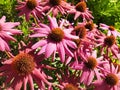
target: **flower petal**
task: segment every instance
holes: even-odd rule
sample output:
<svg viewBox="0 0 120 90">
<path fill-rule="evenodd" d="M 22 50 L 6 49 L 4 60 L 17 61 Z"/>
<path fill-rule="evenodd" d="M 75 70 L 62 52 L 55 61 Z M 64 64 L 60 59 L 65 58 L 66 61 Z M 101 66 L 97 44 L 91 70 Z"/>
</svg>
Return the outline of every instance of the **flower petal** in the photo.
<svg viewBox="0 0 120 90">
<path fill-rule="evenodd" d="M 57 45 L 57 49 L 61 60 L 64 64 L 65 56 L 65 51 L 62 43 L 58 44 Z"/>
<path fill-rule="evenodd" d="M 46 58 L 50 57 L 50 56 L 56 49 L 56 44 L 54 43 L 50 43 L 52 42 L 48 43 L 48 45 L 46 47 L 45 52 L 45 56 Z"/>
<path fill-rule="evenodd" d="M 32 49 L 36 49 L 37 48 L 45 45 L 46 43 L 47 45 L 47 41 L 45 40 L 41 40 L 39 41 L 32 46 Z"/>
</svg>

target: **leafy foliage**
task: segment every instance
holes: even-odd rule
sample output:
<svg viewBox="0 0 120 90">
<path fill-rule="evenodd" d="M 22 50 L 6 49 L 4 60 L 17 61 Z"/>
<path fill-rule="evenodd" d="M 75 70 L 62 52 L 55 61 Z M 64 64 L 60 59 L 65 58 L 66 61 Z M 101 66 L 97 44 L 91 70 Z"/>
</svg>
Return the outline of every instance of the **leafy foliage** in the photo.
<svg viewBox="0 0 120 90">
<path fill-rule="evenodd" d="M 117 29 L 118 28 L 119 29 L 120 28 L 119 23 L 120 25 L 119 21 L 120 23 L 120 1 L 118 0 L 88 0 L 88 2 L 87 3 L 89 8 L 92 12 L 93 17 L 94 15 L 94 19 L 95 23 L 99 24 L 100 23 L 105 23 L 109 25 L 115 25 Z"/>
</svg>

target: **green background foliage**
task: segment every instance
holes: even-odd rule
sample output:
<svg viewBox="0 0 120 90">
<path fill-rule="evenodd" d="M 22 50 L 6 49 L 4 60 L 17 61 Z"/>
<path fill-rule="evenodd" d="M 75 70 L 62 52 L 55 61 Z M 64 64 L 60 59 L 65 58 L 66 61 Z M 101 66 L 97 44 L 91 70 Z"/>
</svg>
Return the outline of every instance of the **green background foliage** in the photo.
<svg viewBox="0 0 120 90">
<path fill-rule="evenodd" d="M 118 29 L 120 29 L 120 0 L 88 0 L 88 2 L 87 3 L 89 8 L 92 12 L 93 17 L 94 15 L 94 21 L 96 24 L 103 23 L 107 24 L 108 25 L 112 25 L 116 27 Z"/>
</svg>

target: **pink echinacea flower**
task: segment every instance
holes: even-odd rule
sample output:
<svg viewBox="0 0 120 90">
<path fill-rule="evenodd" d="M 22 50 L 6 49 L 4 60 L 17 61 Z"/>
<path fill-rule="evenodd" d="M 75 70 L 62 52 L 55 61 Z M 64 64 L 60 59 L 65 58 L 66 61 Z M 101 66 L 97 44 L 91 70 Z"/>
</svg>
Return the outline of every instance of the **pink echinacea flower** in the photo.
<svg viewBox="0 0 120 90">
<path fill-rule="evenodd" d="M 22 1 L 18 0 L 18 4 L 16 8 L 19 12 L 20 11 L 18 15 L 21 16 L 21 15 L 25 15 L 26 20 L 29 21 L 30 17 L 30 13 L 32 15 L 39 21 L 38 17 L 41 17 L 45 14 L 41 12 L 42 6 L 41 6 L 38 4 L 42 1 L 40 0 L 28 0 Z"/>
<path fill-rule="evenodd" d="M 120 90 L 120 72 L 118 72 L 118 67 L 115 68 L 113 64 L 108 64 L 110 65 L 105 65 L 104 71 L 103 69 L 101 72 L 101 79 L 97 80 L 94 81 L 93 84 L 95 86 L 95 90 Z"/>
<path fill-rule="evenodd" d="M 91 14 L 91 11 L 89 11 L 85 2 L 83 1 L 80 2 L 75 5 L 77 6 L 73 6 L 75 7 L 69 11 L 68 12 L 68 13 L 73 14 L 75 14 L 74 19 L 75 21 L 78 17 L 82 17 L 83 19 L 83 21 L 90 20 L 94 18 Z"/>
<path fill-rule="evenodd" d="M 33 49 L 35 49 L 39 47 L 41 47 L 41 50 L 37 53 L 40 54 L 45 53 L 45 57 L 47 58 L 51 56 L 53 53 L 54 57 L 56 52 L 57 51 L 59 55 L 62 62 L 64 62 L 65 58 L 65 55 L 73 56 L 73 54 L 70 50 L 69 48 L 73 48 L 73 49 L 77 48 L 76 44 L 71 40 L 73 39 L 77 39 L 80 37 L 75 36 L 71 34 L 70 34 L 72 30 L 73 29 L 68 28 L 64 28 L 63 26 L 64 20 L 61 22 L 59 26 L 58 25 L 55 17 L 51 18 L 53 17 L 48 16 L 48 18 L 50 22 L 50 26 L 43 24 L 40 23 L 40 28 L 33 28 L 33 29 L 35 32 L 36 33 L 30 36 L 31 37 L 45 37 L 39 41 L 32 46 Z"/>
<path fill-rule="evenodd" d="M 41 90 L 45 90 L 46 86 L 45 88 L 45 83 L 50 87 L 51 87 L 51 83 L 47 80 L 48 78 L 47 77 L 40 66 L 35 62 L 37 61 L 36 58 L 37 56 L 33 54 L 31 50 L 28 48 L 25 49 L 19 52 L 20 53 L 15 56 L 14 56 L 11 54 L 10 53 L 11 58 L 1 63 L 3 64 L 0 68 L 0 75 L 1 77 L 5 77 L 6 78 L 5 81 L 5 87 L 2 89 L 13 90 L 21 90 L 22 87 L 25 90 L 27 90 L 28 83 L 30 87 L 30 90 L 34 90 L 34 83 L 36 83 L 37 84 L 39 89 Z M 25 46 L 23 47 L 25 48 Z M 48 90 L 50 90 L 49 88 Z"/>
<path fill-rule="evenodd" d="M 105 25 L 107 24 L 102 24 L 101 22 L 100 26 L 100 30 L 101 29 L 109 31 L 107 33 L 108 36 L 112 35 L 116 37 L 119 36 L 120 38 L 120 32 L 119 32 L 114 28 L 116 27 Z"/>
<path fill-rule="evenodd" d="M 42 11 L 44 12 L 48 12 L 46 13 L 49 14 L 52 12 L 53 16 L 56 16 L 58 13 L 59 11 L 63 16 L 63 14 L 67 14 L 65 13 L 70 10 L 72 8 L 73 8 L 69 3 L 68 4 L 66 0 L 45 0 L 40 4 L 43 4 L 44 7 Z"/>
<path fill-rule="evenodd" d="M 85 90 L 83 89 L 85 88 L 80 86 L 80 80 L 79 82 L 80 75 L 76 72 L 78 71 L 76 71 L 72 73 L 71 74 L 68 68 L 67 68 L 63 71 L 59 71 L 61 72 L 61 76 L 57 74 L 58 79 L 59 83 L 59 84 L 55 86 L 57 86 L 61 89 L 59 90 Z"/>
<path fill-rule="evenodd" d="M 116 56 L 114 57 L 119 58 L 118 54 L 119 52 L 119 48 L 116 42 L 117 41 L 115 36 L 113 35 L 107 36 L 104 34 L 99 34 L 94 37 L 98 38 L 96 40 L 97 45 L 95 46 L 100 46 L 101 47 L 100 51 L 101 55 L 106 55 L 104 56 L 109 57 L 109 53 L 111 52 L 112 56 Z M 104 50 L 105 50 L 105 51 L 104 52 Z"/>
<path fill-rule="evenodd" d="M 12 40 L 10 41 L 16 41 L 16 39 L 11 36 L 14 35 L 23 33 L 19 30 L 15 29 L 13 29 L 14 27 L 19 25 L 21 23 L 17 22 L 4 22 L 6 21 L 6 17 L 4 15 L 0 20 L 0 42 L 1 42 L 0 46 L 0 50 L 3 51 L 10 51 L 9 44 L 8 46 L 8 41 Z"/>
<path fill-rule="evenodd" d="M 101 69 L 101 65 L 108 63 L 107 61 L 103 61 L 102 62 L 103 58 L 102 56 L 97 58 L 97 52 L 95 51 L 93 51 L 91 56 L 90 52 L 89 54 L 85 53 L 87 54 L 83 56 L 82 54 L 81 59 L 82 60 L 80 64 L 77 64 L 71 67 L 72 68 L 78 70 L 82 70 L 82 73 L 80 79 L 81 84 L 83 82 L 86 86 L 87 84 L 87 86 L 91 84 L 95 76 L 96 76 L 97 79 L 101 78 L 100 77 L 99 69 Z"/>
</svg>

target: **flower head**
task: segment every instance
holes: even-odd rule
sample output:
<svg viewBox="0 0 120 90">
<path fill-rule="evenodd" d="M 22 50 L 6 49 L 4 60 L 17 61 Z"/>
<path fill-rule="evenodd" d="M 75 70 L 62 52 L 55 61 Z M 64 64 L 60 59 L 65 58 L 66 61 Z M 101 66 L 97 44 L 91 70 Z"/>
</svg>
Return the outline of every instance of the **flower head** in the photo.
<svg viewBox="0 0 120 90">
<path fill-rule="evenodd" d="M 103 89 L 110 90 L 119 90 L 120 88 L 119 86 L 120 82 L 120 73 L 118 72 L 116 71 L 118 71 L 118 67 L 115 68 L 113 64 L 108 64 L 106 65 L 105 63 L 105 66 L 103 70 L 101 72 L 101 79 L 97 80 L 96 79 L 93 83 L 95 87 L 95 90 L 105 90 Z"/>
<path fill-rule="evenodd" d="M 108 36 L 112 35 L 116 37 L 119 36 L 120 38 L 120 33 L 116 30 L 114 26 L 109 26 L 105 24 L 101 23 L 100 25 L 100 29 L 107 30 L 108 31 L 107 34 Z"/>
<path fill-rule="evenodd" d="M 77 3 L 75 8 L 76 8 L 77 11 L 84 12 L 85 11 L 87 7 L 85 2 L 80 2 L 78 3 Z"/>
<path fill-rule="evenodd" d="M 11 88 L 15 90 L 20 90 L 22 87 L 22 85 L 25 90 L 27 89 L 27 83 L 29 83 L 30 87 L 31 90 L 34 90 L 33 80 L 35 81 L 40 89 L 45 89 L 46 87 L 45 88 L 45 83 L 49 86 L 51 86 L 51 83 L 47 81 L 47 80 L 46 76 L 47 77 L 43 71 L 38 64 L 36 64 L 37 59 L 35 58 L 39 56 L 37 56 L 31 52 L 33 51 L 28 48 L 25 49 L 19 52 L 19 54 L 18 54 L 15 56 L 14 57 L 11 53 L 11 57 L 10 59 L 3 62 L 3 66 L 0 67 L 0 76 L 6 77 L 5 83 L 6 85 L 5 89 L 6 88 Z M 25 47 L 27 47 L 26 45 Z"/>
<path fill-rule="evenodd" d="M 90 21 L 85 24 L 85 28 L 89 30 L 90 31 L 94 30 L 95 28 L 95 24 L 91 21 Z"/>
<path fill-rule="evenodd" d="M 73 7 L 75 8 L 73 8 L 69 11 L 68 12 L 72 14 L 75 14 L 74 19 L 75 21 L 80 15 L 83 19 L 83 21 L 89 20 L 94 18 L 93 17 L 91 14 L 91 11 L 88 10 L 87 6 L 85 1 L 80 1 L 80 2 L 76 4 L 77 5 Z"/>
<path fill-rule="evenodd" d="M 38 4 L 42 1 L 40 0 L 24 0 L 26 1 L 21 2 L 23 1 L 18 1 L 19 6 L 18 4 L 16 8 L 16 9 L 20 11 L 19 13 L 19 17 L 20 16 L 25 14 L 25 17 L 27 21 L 30 19 L 30 14 L 32 14 L 38 21 L 38 17 L 41 17 L 45 14 L 41 12 L 42 6 L 41 6 Z"/>
<path fill-rule="evenodd" d="M 93 51 L 91 55 L 91 53 L 87 53 L 84 55 L 85 54 L 81 54 L 80 59 L 81 57 L 81 62 L 80 60 L 78 64 L 77 62 L 74 66 L 73 64 L 71 68 L 79 70 L 82 70 L 82 73 L 80 79 L 81 84 L 82 82 L 86 85 L 90 85 L 92 82 L 92 81 L 96 75 L 97 79 L 101 78 L 100 77 L 99 68 L 100 68 L 102 64 L 109 63 L 105 61 L 101 61 L 103 60 L 103 57 L 102 56 L 98 58 L 97 57 L 96 53 L 97 55 L 96 51 Z"/>
<path fill-rule="evenodd" d="M 66 84 L 66 87 L 65 85 L 64 90 L 77 90 L 79 89 L 72 84 Z"/>
<path fill-rule="evenodd" d="M 56 0 L 52 1 L 54 0 L 49 0 L 49 3 L 53 6 L 60 5 L 62 0 Z"/>
<path fill-rule="evenodd" d="M 17 22 L 13 23 L 15 22 L 5 22 L 6 17 L 4 15 L 0 20 L 0 42 L 1 40 L 0 49 L 2 51 L 6 51 L 4 50 L 9 51 L 10 51 L 10 49 L 8 45 L 8 41 L 10 40 L 15 41 L 17 40 L 11 36 L 13 35 L 20 34 L 23 32 L 19 31 L 21 30 L 13 29 L 14 27 L 19 25 L 21 23 Z"/>
<path fill-rule="evenodd" d="M 115 39 L 117 39 L 113 36 L 107 36 L 104 40 L 104 44 L 109 47 L 110 47 L 115 44 Z"/>
<path fill-rule="evenodd" d="M 86 28 L 83 26 L 77 26 L 74 28 L 74 32 L 75 31 L 77 36 L 79 36 L 79 38 L 83 38 L 81 39 L 85 38 L 85 37 L 87 33 Z"/>
<path fill-rule="evenodd" d="M 63 27 L 64 19 L 61 23 L 59 27 L 56 20 L 53 16 L 53 18 L 49 16 L 48 17 L 48 18 L 50 22 L 50 26 L 48 26 L 44 24 L 41 24 L 40 22 L 40 28 L 33 28 L 33 29 L 35 32 L 36 33 L 30 36 L 33 37 L 44 37 L 44 38 L 32 46 L 33 49 L 35 49 L 39 47 L 41 47 L 41 50 L 37 53 L 40 54 L 45 53 L 45 57 L 47 58 L 51 56 L 52 54 L 55 55 L 56 50 L 60 56 L 61 61 L 64 62 L 65 58 L 65 54 L 72 56 L 73 56 L 73 54 L 70 50 L 69 47 L 73 48 L 74 49 L 76 48 L 76 44 L 71 40 L 74 39 L 78 38 L 79 37 L 70 34 L 72 30 L 73 29 L 69 29 L 68 27 L 68 29 Z"/>
<path fill-rule="evenodd" d="M 12 66 L 14 71 L 15 70 L 17 74 L 18 72 L 18 75 L 25 75 L 29 74 L 34 70 L 35 66 L 34 59 L 31 55 L 25 53 L 21 53 L 17 55 L 13 58 Z"/>
<path fill-rule="evenodd" d="M 58 42 L 59 44 L 60 40 L 61 42 L 64 37 L 64 33 L 63 30 L 60 29 L 62 28 L 53 28 L 51 32 L 48 36 L 48 39 L 56 43 Z"/>
<path fill-rule="evenodd" d="M 61 76 L 57 74 L 57 76 L 59 83 L 57 86 L 61 89 L 59 90 L 82 90 L 82 88 L 81 88 L 79 80 L 80 76 L 78 75 L 77 75 L 76 71 L 72 73 L 71 74 L 69 70 L 67 67 L 63 73 L 61 70 Z"/>
<path fill-rule="evenodd" d="M 86 37 L 93 42 L 95 38 L 95 35 L 98 33 L 100 33 L 98 29 L 97 30 L 97 25 L 95 23 L 94 24 L 92 20 L 84 22 L 81 23 L 77 23 L 79 24 L 76 26 L 81 27 L 85 27 L 86 31 L 87 32 Z"/>
<path fill-rule="evenodd" d="M 45 7 L 41 10 L 48 13 L 46 14 L 50 14 L 52 11 L 53 16 L 57 16 L 58 12 L 62 13 L 60 14 L 66 14 L 66 12 L 72 8 L 72 6 L 64 0 L 47 0 L 43 2 L 46 3 L 42 5 Z M 42 4 L 42 3 L 41 2 L 41 4 Z"/>
<path fill-rule="evenodd" d="M 116 37 L 113 35 L 107 36 L 103 34 L 100 35 L 94 36 L 98 39 L 96 40 L 97 46 L 102 46 L 100 51 L 102 51 L 99 53 L 104 54 L 104 49 L 106 49 L 105 57 L 106 55 L 108 57 L 109 56 L 109 52 L 111 52 L 113 56 L 117 57 L 118 59 L 118 55 L 119 49 L 116 43 Z"/>
</svg>

